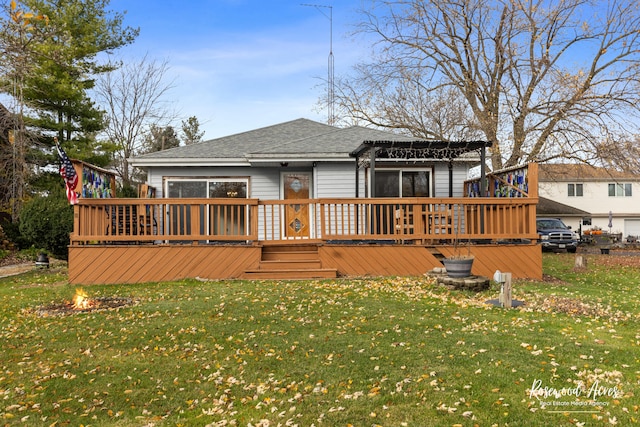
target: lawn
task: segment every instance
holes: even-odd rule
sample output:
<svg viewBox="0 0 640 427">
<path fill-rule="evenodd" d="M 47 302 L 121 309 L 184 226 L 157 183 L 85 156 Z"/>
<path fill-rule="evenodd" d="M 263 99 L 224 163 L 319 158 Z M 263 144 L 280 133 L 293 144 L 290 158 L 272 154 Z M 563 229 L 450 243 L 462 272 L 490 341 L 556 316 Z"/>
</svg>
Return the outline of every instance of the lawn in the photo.
<svg viewBox="0 0 640 427">
<path fill-rule="evenodd" d="M 5 425 L 166 426 L 184 425 L 237 426 L 457 426 L 630 425 L 639 423 L 640 369 L 640 259 L 592 254 L 586 270 L 574 271 L 574 254 L 544 254 L 545 282 L 514 281 L 514 298 L 525 303 L 521 308 L 505 309 L 485 303 L 498 295 L 498 285 L 481 294 L 449 291 L 424 278 L 343 279 L 327 281 L 186 281 L 132 285 L 89 286 L 82 289 L 94 300 L 119 299 L 132 303 L 124 307 L 62 314 L 46 310 L 71 300 L 76 290 L 66 280 L 66 269 L 39 270 L 0 280 L 0 419 Z"/>
</svg>

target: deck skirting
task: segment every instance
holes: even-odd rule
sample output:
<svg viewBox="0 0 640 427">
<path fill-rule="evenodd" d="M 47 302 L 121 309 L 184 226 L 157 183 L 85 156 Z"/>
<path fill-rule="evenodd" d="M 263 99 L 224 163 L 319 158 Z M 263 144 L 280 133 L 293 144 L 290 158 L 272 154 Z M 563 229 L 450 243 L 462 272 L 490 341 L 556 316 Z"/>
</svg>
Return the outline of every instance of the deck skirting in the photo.
<svg viewBox="0 0 640 427">
<path fill-rule="evenodd" d="M 182 245 L 168 244 L 150 245 L 70 245 L 69 250 L 69 281 L 73 284 L 139 283 L 178 280 L 197 277 L 209 279 L 237 279 L 243 277 L 244 272 L 258 267 L 261 261 L 262 245 Z M 440 267 L 439 254 L 446 256 L 453 255 L 453 247 L 445 246 L 358 244 L 319 244 L 318 253 L 323 268 L 336 269 L 339 277 L 386 276 L 421 276 L 436 267 Z M 501 245 L 472 245 L 470 251 L 475 258 L 472 274 L 493 277 L 494 271 L 511 272 L 513 278 L 542 279 L 542 254 L 539 244 L 505 244 Z"/>
</svg>

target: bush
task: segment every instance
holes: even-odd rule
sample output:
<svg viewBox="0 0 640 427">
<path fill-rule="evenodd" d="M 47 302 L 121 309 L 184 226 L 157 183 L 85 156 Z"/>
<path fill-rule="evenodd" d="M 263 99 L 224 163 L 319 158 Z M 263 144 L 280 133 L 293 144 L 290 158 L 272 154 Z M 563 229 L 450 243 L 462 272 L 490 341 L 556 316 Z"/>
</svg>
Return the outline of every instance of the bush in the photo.
<svg viewBox="0 0 640 427">
<path fill-rule="evenodd" d="M 138 197 L 138 194 L 136 188 L 130 185 L 124 185 L 121 187 L 117 188 L 116 192 L 116 196 L 122 198 L 133 198 Z"/>
<path fill-rule="evenodd" d="M 73 210 L 63 193 L 56 192 L 46 197 L 38 197 L 26 202 L 20 214 L 20 222 L 19 229 L 22 238 L 33 247 L 45 249 L 55 257 L 61 259 L 68 259 L 69 236 L 73 229 Z"/>
<path fill-rule="evenodd" d="M 9 242 L 8 248 L 6 246 L 5 249 L 22 249 L 29 247 L 30 243 L 26 241 L 22 237 L 20 233 L 19 227 L 19 223 L 3 222 L 2 226 L 4 234 L 4 238 Z"/>
<path fill-rule="evenodd" d="M 1 223 L 0 226 L 0 251 L 3 249 L 8 249 L 9 241 L 8 241 L 6 236 L 5 235 Z"/>
</svg>

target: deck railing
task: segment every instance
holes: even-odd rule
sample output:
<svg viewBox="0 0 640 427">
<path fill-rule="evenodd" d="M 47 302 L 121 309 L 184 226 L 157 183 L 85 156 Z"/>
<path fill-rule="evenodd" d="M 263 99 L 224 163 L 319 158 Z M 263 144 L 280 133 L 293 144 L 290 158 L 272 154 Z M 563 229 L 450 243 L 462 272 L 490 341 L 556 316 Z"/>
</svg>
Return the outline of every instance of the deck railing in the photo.
<svg viewBox="0 0 640 427">
<path fill-rule="evenodd" d="M 349 198 L 292 200 L 165 198 L 161 199 L 82 199 L 74 208 L 74 231 L 71 237 L 71 244 L 150 243 L 276 242 L 298 240 L 340 241 L 379 240 L 402 242 L 469 240 L 506 240 L 537 239 L 535 220 L 536 198 Z"/>
</svg>

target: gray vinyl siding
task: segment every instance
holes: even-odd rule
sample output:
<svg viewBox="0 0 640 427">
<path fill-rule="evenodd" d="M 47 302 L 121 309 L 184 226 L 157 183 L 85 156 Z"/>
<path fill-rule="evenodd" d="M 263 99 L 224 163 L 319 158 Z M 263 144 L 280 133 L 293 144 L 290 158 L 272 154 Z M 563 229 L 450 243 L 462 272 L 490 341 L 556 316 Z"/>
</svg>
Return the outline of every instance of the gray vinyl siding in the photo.
<svg viewBox="0 0 640 427">
<path fill-rule="evenodd" d="M 444 162 L 434 164 L 434 197 L 449 197 L 449 171 L 448 164 Z M 464 194 L 463 183 L 467 178 L 468 174 L 468 165 L 464 163 L 453 163 L 453 197 L 463 197 Z"/>
<path fill-rule="evenodd" d="M 321 163 L 316 166 L 314 177 L 315 181 L 314 186 L 316 198 L 351 198 L 356 197 L 355 184 L 355 164 L 350 163 Z M 362 170 L 360 172 L 360 197 L 364 196 L 364 174 Z"/>
</svg>

